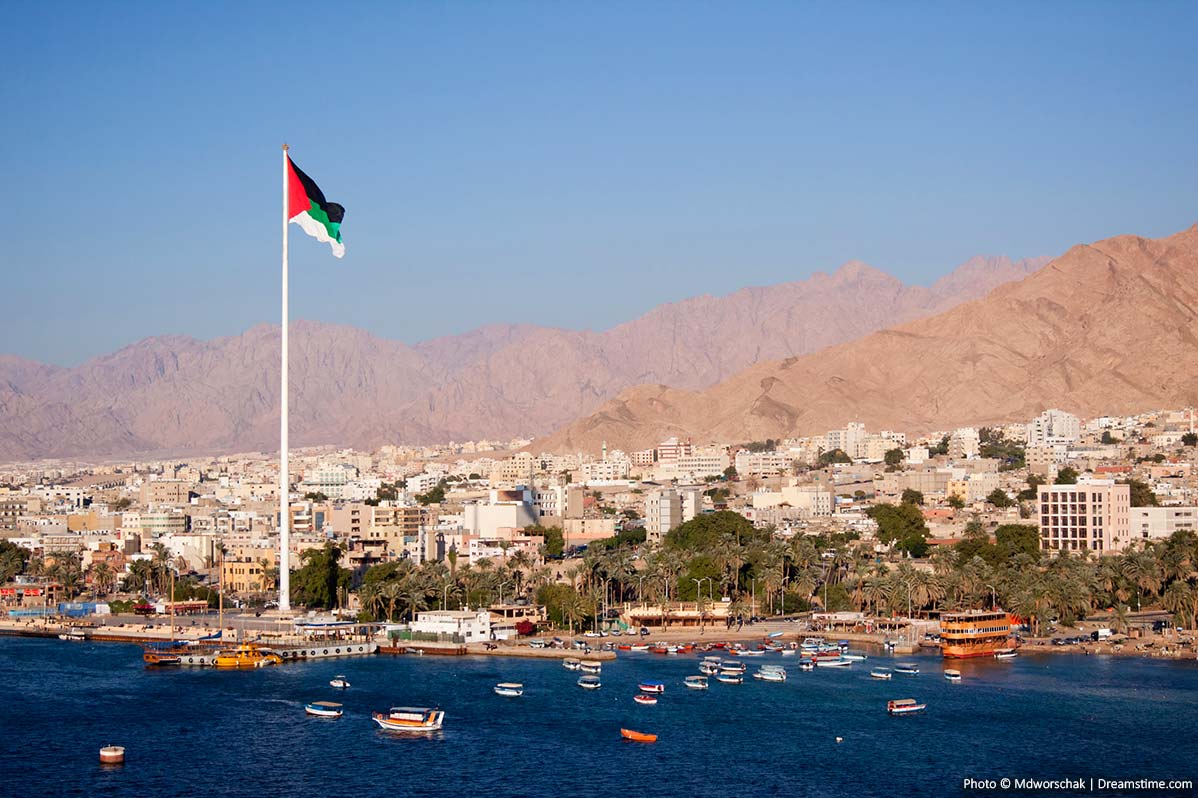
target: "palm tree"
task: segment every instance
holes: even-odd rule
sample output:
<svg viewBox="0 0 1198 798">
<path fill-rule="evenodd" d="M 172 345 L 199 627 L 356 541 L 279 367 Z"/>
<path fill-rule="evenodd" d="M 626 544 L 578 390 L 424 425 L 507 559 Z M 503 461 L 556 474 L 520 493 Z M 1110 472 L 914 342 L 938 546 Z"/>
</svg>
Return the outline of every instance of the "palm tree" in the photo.
<svg viewBox="0 0 1198 798">
<path fill-rule="evenodd" d="M 388 620 L 395 620 L 395 606 L 398 601 L 405 596 L 405 587 L 402 582 L 397 580 L 384 583 L 379 590 L 380 599 L 386 603 L 387 607 L 387 616 Z"/>
<path fill-rule="evenodd" d="M 102 561 L 94 564 L 91 568 L 91 574 L 93 583 L 99 593 L 105 595 L 109 592 L 115 580 L 115 573 L 109 563 Z"/>
<path fill-rule="evenodd" d="M 1182 581 L 1175 581 L 1165 590 L 1162 598 L 1165 609 L 1173 613 L 1178 621 L 1186 628 L 1195 628 L 1195 616 L 1198 612 L 1198 592 L 1187 583 Z"/>
</svg>

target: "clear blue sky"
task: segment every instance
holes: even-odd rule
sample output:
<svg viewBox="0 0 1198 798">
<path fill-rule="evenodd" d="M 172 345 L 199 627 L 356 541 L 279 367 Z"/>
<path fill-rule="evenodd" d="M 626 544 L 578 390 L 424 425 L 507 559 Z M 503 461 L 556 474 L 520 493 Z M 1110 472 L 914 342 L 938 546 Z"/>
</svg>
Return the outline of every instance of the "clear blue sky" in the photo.
<svg viewBox="0 0 1198 798">
<path fill-rule="evenodd" d="M 348 323 L 409 343 L 504 320 L 603 330 L 663 302 L 795 279 L 859 258 L 911 282 L 929 282 L 973 254 L 1057 255 L 1070 245 L 1122 233 L 1166 235 L 1198 220 L 1197 3 L 533 3 L 8 3 L 0 42 L 5 236 L 0 351 L 68 365 L 154 334 L 216 337 L 279 318 L 280 143 L 346 212 L 344 261 L 292 227 L 292 317 Z"/>
</svg>

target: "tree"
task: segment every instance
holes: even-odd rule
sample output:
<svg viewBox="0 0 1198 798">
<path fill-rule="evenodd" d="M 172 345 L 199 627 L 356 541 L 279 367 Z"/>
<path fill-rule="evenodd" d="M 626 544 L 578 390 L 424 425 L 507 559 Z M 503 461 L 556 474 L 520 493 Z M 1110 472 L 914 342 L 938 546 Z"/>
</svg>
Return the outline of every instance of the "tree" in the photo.
<svg viewBox="0 0 1198 798">
<path fill-rule="evenodd" d="M 118 511 L 123 511 L 129 508 L 133 503 L 132 499 L 127 497 L 122 497 L 112 504 L 112 509 Z"/>
<path fill-rule="evenodd" d="M 902 448 L 892 448 L 894 449 L 887 450 L 884 455 L 884 462 L 887 466 L 896 467 L 902 464 L 905 458 L 905 454 Z"/>
<path fill-rule="evenodd" d="M 1022 553 L 1038 560 L 1041 554 L 1040 547 L 1039 529 L 1036 525 L 1022 524 L 1002 524 L 995 530 L 996 546 L 1000 555 L 1005 559 L 1010 559 Z"/>
<path fill-rule="evenodd" d="M 1066 485 L 1077 484 L 1079 474 L 1076 469 L 1069 466 L 1065 466 L 1059 470 L 1055 482 L 1058 485 Z"/>
<path fill-rule="evenodd" d="M 851 464 L 852 460 L 841 448 L 836 448 L 829 451 L 823 452 L 818 458 L 817 465 L 821 467 L 825 467 L 829 465 L 838 463 L 847 464 Z"/>
<path fill-rule="evenodd" d="M 1190 447 L 1194 447 L 1198 446 L 1198 433 L 1194 432 L 1188 432 L 1183 434 L 1181 438 L 1183 445 Z"/>
<path fill-rule="evenodd" d="M 920 491 L 910 488 L 903 489 L 901 496 L 901 503 L 906 504 L 923 505 L 924 501 L 924 495 Z"/>
<path fill-rule="evenodd" d="M 959 510 L 963 509 L 965 505 L 965 500 L 959 495 L 954 493 L 949 496 L 947 501 L 950 507 L 951 507 L 955 510 Z"/>
<path fill-rule="evenodd" d="M 929 448 L 929 454 L 932 456 L 946 455 L 948 454 L 950 435 L 944 435 L 938 445 Z"/>
<path fill-rule="evenodd" d="M 737 479 L 738 473 L 735 466 L 729 465 L 723 472 L 723 476 L 725 480 L 731 481 Z"/>
<path fill-rule="evenodd" d="M 987 497 L 987 502 L 998 508 L 1008 508 L 1014 506 L 1016 502 L 1010 498 L 1006 492 L 999 488 L 995 488 Z"/>
<path fill-rule="evenodd" d="M 397 486 L 386 483 L 382 483 L 376 491 L 376 503 L 379 501 L 394 501 L 398 499 L 398 490 Z"/>
<path fill-rule="evenodd" d="M 317 491 L 315 492 L 309 492 L 303 495 L 305 500 L 316 502 L 325 502 L 328 500 L 328 496 L 322 492 Z"/>
<path fill-rule="evenodd" d="M 1104 430 L 1101 435 L 1100 442 L 1104 445 L 1110 445 L 1116 442 L 1111 434 L 1110 430 Z"/>
<path fill-rule="evenodd" d="M 897 549 L 915 557 L 923 557 L 927 550 L 928 529 L 922 514 L 917 505 L 910 503 L 904 503 L 897 505 L 882 503 L 871 508 L 866 512 L 878 525 L 878 539 L 884 543 L 893 544 Z"/>
<path fill-rule="evenodd" d="M 300 557 L 304 565 L 292 575 L 291 584 L 293 595 L 298 603 L 309 607 L 328 609 L 336 606 L 339 589 L 343 587 L 348 589 L 352 575 L 350 571 L 339 567 L 339 562 L 342 552 L 341 548 L 330 541 L 323 548 L 305 550 Z"/>
<path fill-rule="evenodd" d="M 1021 501 L 1034 501 L 1038 499 L 1038 490 L 1046 481 L 1043 477 L 1037 474 L 1030 474 L 1027 478 L 1028 488 L 1020 492 L 1017 498 Z"/>
<path fill-rule="evenodd" d="M 13 577 L 24 572 L 31 555 L 30 551 L 14 544 L 6 539 L 0 539 L 0 583 L 12 581 Z"/>
<path fill-rule="evenodd" d="M 1158 506 L 1158 499 L 1154 492 L 1148 484 L 1140 480 L 1134 479 L 1130 479 L 1125 481 L 1121 481 L 1117 484 L 1127 484 L 1130 489 L 1130 502 L 1132 507 L 1139 507 Z"/>
</svg>

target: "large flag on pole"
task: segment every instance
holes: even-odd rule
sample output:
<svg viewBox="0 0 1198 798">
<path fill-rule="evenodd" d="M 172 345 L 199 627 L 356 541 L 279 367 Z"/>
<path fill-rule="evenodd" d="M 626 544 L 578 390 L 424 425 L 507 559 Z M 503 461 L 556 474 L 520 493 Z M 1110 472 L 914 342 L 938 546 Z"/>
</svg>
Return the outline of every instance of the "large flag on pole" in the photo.
<svg viewBox="0 0 1198 798">
<path fill-rule="evenodd" d="M 313 180 L 295 165 L 288 155 L 288 213 L 290 222 L 298 225 L 309 235 L 322 242 L 330 243 L 333 255 L 339 258 L 344 256 L 345 249 L 342 242 L 340 227 L 345 210 L 340 204 L 328 202 L 323 193 Z"/>
</svg>

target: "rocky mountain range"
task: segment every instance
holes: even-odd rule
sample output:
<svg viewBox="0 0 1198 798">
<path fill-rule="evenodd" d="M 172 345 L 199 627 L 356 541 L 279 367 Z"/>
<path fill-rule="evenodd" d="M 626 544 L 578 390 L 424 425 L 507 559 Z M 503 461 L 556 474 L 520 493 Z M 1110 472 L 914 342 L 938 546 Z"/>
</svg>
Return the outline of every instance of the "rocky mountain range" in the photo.
<svg viewBox="0 0 1198 798">
<path fill-rule="evenodd" d="M 708 388 L 757 363 L 808 354 L 898 323 L 934 314 L 1036 272 L 1048 259 L 977 258 L 928 287 L 912 286 L 862 263 L 849 262 L 833 273 L 768 287 L 744 289 L 723 297 L 703 296 L 657 307 L 640 318 L 603 332 L 561 330 L 525 324 L 493 325 L 411 346 L 346 326 L 296 321 L 291 330 L 292 445 L 339 444 L 367 449 L 384 443 L 418 443 L 542 434 L 590 412 L 632 386 L 649 383 L 690 391 Z M 48 366 L 13 356 L 0 356 L 0 460 L 266 450 L 277 448 L 279 327 L 262 324 L 239 335 L 207 341 L 178 336 L 153 337 L 72 368 Z"/>
<path fill-rule="evenodd" d="M 984 298 L 961 304 L 943 313 L 885 329 L 813 354 L 759 363 L 701 392 L 656 383 L 633 387 L 589 415 L 533 445 L 537 451 L 597 450 L 602 443 L 635 451 L 673 434 L 695 440 L 743 441 L 821 433 L 857 419 L 871 428 L 924 432 L 982 423 L 1026 420 L 1052 406 L 1084 415 L 1130 412 L 1198 404 L 1198 226 L 1168 237 L 1156 240 L 1127 235 L 1075 247 L 1026 279 L 999 287 Z"/>
</svg>

